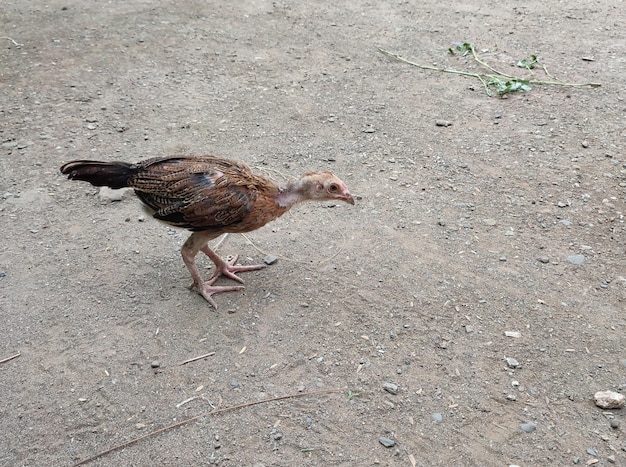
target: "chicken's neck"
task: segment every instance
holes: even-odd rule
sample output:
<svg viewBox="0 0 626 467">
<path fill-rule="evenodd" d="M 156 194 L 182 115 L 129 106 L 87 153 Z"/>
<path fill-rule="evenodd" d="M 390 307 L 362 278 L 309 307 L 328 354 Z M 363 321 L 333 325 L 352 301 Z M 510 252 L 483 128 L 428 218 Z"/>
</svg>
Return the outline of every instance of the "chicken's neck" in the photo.
<svg viewBox="0 0 626 467">
<path fill-rule="evenodd" d="M 304 178 L 298 180 L 289 182 L 286 188 L 281 188 L 275 198 L 280 206 L 288 209 L 301 202 L 310 199 L 309 193 L 310 189 L 308 181 Z"/>
</svg>

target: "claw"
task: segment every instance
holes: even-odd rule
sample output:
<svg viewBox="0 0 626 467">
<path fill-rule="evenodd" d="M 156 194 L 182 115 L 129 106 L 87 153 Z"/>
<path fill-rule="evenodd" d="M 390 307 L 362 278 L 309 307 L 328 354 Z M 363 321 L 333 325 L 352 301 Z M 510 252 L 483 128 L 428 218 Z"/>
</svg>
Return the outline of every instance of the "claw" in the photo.
<svg viewBox="0 0 626 467">
<path fill-rule="evenodd" d="M 190 288 L 195 291 L 199 294 L 206 300 L 216 309 L 218 308 L 216 302 L 210 297 L 214 294 L 232 291 L 242 290 L 246 287 L 240 286 L 215 286 L 211 285 L 216 281 L 217 277 L 214 279 L 212 279 L 206 282 L 201 285 L 194 283 Z"/>
<path fill-rule="evenodd" d="M 227 277 L 236 281 L 240 283 L 244 283 L 243 279 L 242 279 L 234 273 L 243 272 L 257 270 L 262 269 L 266 266 L 260 264 L 256 265 L 250 265 L 244 266 L 240 265 L 236 265 L 239 257 L 236 254 L 231 260 L 227 261 L 221 259 L 221 263 L 219 264 L 216 263 L 216 269 L 213 275 L 210 280 L 215 280 L 221 275 Z"/>
</svg>

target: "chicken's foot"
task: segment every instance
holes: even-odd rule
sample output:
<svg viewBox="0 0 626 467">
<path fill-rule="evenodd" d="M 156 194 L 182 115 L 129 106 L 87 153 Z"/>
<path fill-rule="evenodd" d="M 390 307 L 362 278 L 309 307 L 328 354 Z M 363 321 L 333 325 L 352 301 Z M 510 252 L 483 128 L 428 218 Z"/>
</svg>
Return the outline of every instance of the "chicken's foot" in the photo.
<svg viewBox="0 0 626 467">
<path fill-rule="evenodd" d="M 244 266 L 236 264 L 238 260 L 238 256 L 233 257 L 233 258 L 227 262 L 209 248 L 208 244 L 206 244 L 200 249 L 204 253 L 214 262 L 216 269 L 209 282 L 216 280 L 221 275 L 229 278 L 241 283 L 245 282 L 234 273 L 263 269 L 265 266 L 261 264 Z"/>
</svg>

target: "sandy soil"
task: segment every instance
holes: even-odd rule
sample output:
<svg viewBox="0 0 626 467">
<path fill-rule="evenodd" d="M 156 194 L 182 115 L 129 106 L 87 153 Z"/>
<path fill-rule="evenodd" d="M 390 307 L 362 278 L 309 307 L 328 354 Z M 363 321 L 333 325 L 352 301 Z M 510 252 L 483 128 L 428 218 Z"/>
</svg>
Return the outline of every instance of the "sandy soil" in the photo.
<svg viewBox="0 0 626 467">
<path fill-rule="evenodd" d="M 172 424 L 222 408 L 289 395 L 300 397 L 262 403 L 205 416 L 101 456 L 90 465 L 215 465 L 234 466 L 343 465 L 511 465 L 626 464 L 624 410 L 603 411 L 593 404 L 593 393 L 604 389 L 626 392 L 626 154 L 626 105 L 624 91 L 626 9 L 623 2 L 419 2 L 277 2 L 4 1 L 0 9 L 0 225 L 0 359 L 20 355 L 0 364 L 0 465 L 19 466 L 70 465 Z M 178 253 L 187 235 L 148 218 L 131 192 L 115 203 L 87 184 L 67 181 L 57 170 L 62 163 L 78 158 L 135 161 L 161 155 L 207 153 L 239 159 L 280 181 L 315 168 L 335 171 L 358 197 L 357 205 L 306 204 L 246 238 L 229 235 L 217 250 L 221 255 L 240 254 L 244 263 L 259 262 L 269 253 L 281 258 L 266 270 L 244 274 L 246 291 L 217 295 L 218 311 L 186 288 L 191 281 Z M 422 64 L 478 71 L 471 57 L 446 52 L 456 42 L 472 42 L 486 61 L 510 73 L 532 76 L 514 64 L 536 53 L 552 75 L 569 82 L 598 82 L 602 87 L 535 86 L 527 93 L 488 97 L 477 79 L 416 68 L 379 53 L 380 46 Z M 181 366 L 185 359 L 212 354 Z M 380 437 L 396 443 L 385 448 Z"/>
</svg>

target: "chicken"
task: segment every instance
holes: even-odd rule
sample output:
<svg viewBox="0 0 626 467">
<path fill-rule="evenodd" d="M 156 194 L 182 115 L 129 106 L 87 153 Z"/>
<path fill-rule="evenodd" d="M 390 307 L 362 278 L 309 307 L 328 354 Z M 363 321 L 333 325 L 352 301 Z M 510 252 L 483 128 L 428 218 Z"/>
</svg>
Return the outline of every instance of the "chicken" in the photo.
<svg viewBox="0 0 626 467">
<path fill-rule="evenodd" d="M 343 181 L 328 171 L 309 172 L 282 188 L 262 176 L 254 174 L 248 166 L 242 163 L 214 156 L 190 156 L 155 158 L 136 163 L 77 160 L 65 164 L 59 169 L 71 179 L 85 181 L 95 186 L 107 186 L 113 189 L 132 187 L 140 200 L 154 212 L 153 216 L 157 219 L 178 227 L 183 227 L 193 232 L 183 245 L 181 252 L 183 260 L 193 279 L 191 287 L 217 309 L 212 294 L 243 289 L 243 286 L 214 286 L 215 281 L 222 275 L 243 284 L 243 280 L 235 273 L 261 269 L 263 265 L 237 265 L 237 256 L 229 261 L 223 260 L 208 246 L 208 242 L 224 233 L 242 233 L 252 231 L 279 217 L 299 202 L 310 200 L 338 200 L 354 205 L 354 199 Z M 201 250 L 215 263 L 215 272 L 206 283 L 203 279 L 194 259 Z"/>
</svg>

